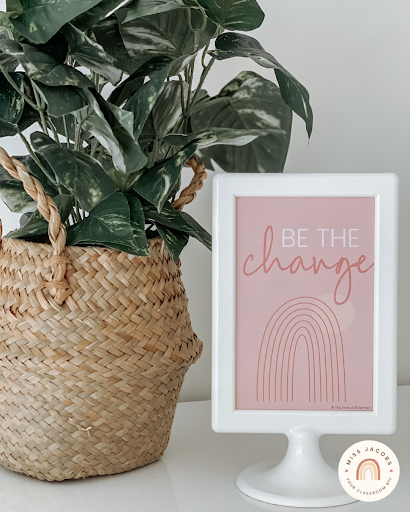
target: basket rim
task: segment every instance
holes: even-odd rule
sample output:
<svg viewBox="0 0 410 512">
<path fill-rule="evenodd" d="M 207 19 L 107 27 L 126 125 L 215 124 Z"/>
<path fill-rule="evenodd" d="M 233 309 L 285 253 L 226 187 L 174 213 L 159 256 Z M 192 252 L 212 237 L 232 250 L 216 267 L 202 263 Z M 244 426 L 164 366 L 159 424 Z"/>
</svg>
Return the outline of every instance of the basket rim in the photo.
<svg viewBox="0 0 410 512">
<path fill-rule="evenodd" d="M 15 244 L 25 247 L 29 250 L 37 250 L 39 249 L 43 252 L 52 255 L 53 251 L 53 246 L 49 243 L 44 243 L 34 242 L 18 239 L 20 238 L 9 238 L 5 234 L 0 241 L 1 245 L 5 244 L 11 247 Z M 105 252 L 111 253 L 126 254 L 130 257 L 143 258 L 149 258 L 146 256 L 139 256 L 128 253 L 104 246 L 92 245 L 74 245 L 76 246 L 66 245 L 65 248 L 69 253 L 73 251 L 82 251 L 85 253 L 94 253 L 96 252 L 101 254 Z M 147 239 L 148 248 L 152 249 L 159 244 L 163 244 L 165 251 L 166 245 L 160 236 L 155 238 Z"/>
</svg>

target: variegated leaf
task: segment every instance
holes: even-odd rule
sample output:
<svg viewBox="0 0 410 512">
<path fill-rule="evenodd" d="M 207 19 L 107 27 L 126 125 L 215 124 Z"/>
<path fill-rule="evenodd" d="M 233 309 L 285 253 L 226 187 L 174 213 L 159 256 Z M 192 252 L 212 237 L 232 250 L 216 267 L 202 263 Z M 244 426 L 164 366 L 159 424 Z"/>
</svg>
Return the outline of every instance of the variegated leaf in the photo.
<svg viewBox="0 0 410 512">
<path fill-rule="evenodd" d="M 298 115 L 305 121 L 308 135 L 310 137 L 313 125 L 313 113 L 310 104 L 309 94 L 305 87 L 278 62 L 272 55 L 265 51 L 261 44 L 255 39 L 247 35 L 230 32 L 220 35 L 215 42 L 216 49 L 210 53 L 218 60 L 222 60 L 233 57 L 249 57 L 261 66 L 274 69 L 279 84 L 282 97 L 286 104 Z"/>
<path fill-rule="evenodd" d="M 173 80 L 175 81 L 166 82 L 156 102 L 152 111 L 152 116 L 155 133 L 157 139 L 163 138 L 177 123 L 182 116 L 181 95 L 181 85 L 179 81 Z M 188 84 L 182 81 L 183 97 L 187 97 Z"/>
<path fill-rule="evenodd" d="M 135 244 L 140 248 L 139 256 L 150 256 L 145 233 L 145 218 L 142 206 L 140 200 L 136 197 L 132 195 L 128 194 L 124 194 L 127 200 L 130 211 L 130 223 L 134 236 Z"/>
<path fill-rule="evenodd" d="M 146 256 L 146 241 L 145 246 L 139 247 L 135 238 L 131 227 L 130 210 L 126 197 L 121 192 L 116 192 L 111 195 L 89 212 L 89 216 L 85 218 L 77 224 L 67 229 L 67 245 L 101 245 L 139 256 Z"/>
<path fill-rule="evenodd" d="M 186 213 L 175 210 L 172 205 L 168 202 L 165 203 L 160 213 L 154 205 L 140 197 L 140 200 L 143 208 L 146 221 L 152 221 L 166 227 L 182 231 L 195 238 L 211 251 L 212 247 L 212 236 L 190 216 Z"/>
<path fill-rule="evenodd" d="M 21 96 L 6 79 L 4 75 L 0 73 L 0 137 L 12 136 L 16 134 L 18 130 L 18 125 L 24 109 L 24 101 Z M 21 88 L 23 83 L 23 75 L 20 73 L 10 73 L 11 78 L 19 89 Z"/>
<path fill-rule="evenodd" d="M 42 216 L 38 210 L 35 210 L 32 214 L 20 228 L 7 233 L 6 238 L 17 238 L 30 241 L 31 240 L 42 235 L 46 235 L 48 231 L 48 223 Z M 60 195 L 53 197 L 53 199 L 58 209 L 62 222 L 66 222 L 72 210 L 74 202 L 72 195 Z"/>
<path fill-rule="evenodd" d="M 22 10 L 20 15 L 12 20 L 15 27 L 24 37 L 36 43 L 45 43 L 64 25 L 80 14 L 92 8 L 102 0 L 53 0 L 51 3 L 50 0 L 19 0 Z"/>
<path fill-rule="evenodd" d="M 5 39 L 12 38 L 13 36 L 14 27 L 10 19 L 10 13 L 0 11 L 0 37 Z"/>
<path fill-rule="evenodd" d="M 132 112 L 134 116 L 134 136 L 137 140 L 147 119 L 154 106 L 158 96 L 170 69 L 170 64 L 166 64 L 162 69 L 151 75 L 151 79 L 142 86 L 139 89 L 126 103 L 124 106 L 124 110 Z"/>
<path fill-rule="evenodd" d="M 1 65 L 9 72 L 14 72 L 18 66 L 19 65 L 19 61 L 14 57 L 2 51 L 0 51 L 0 65 Z"/>
<path fill-rule="evenodd" d="M 46 194 L 53 197 L 59 194 L 58 188 L 56 184 L 51 182 L 50 180 L 36 162 L 29 154 L 24 156 L 20 156 L 14 157 L 22 162 L 26 167 L 30 175 L 31 175 L 38 179 L 42 185 Z M 36 154 L 37 157 L 42 165 L 48 172 L 49 176 L 53 177 L 54 175 L 53 171 L 46 160 L 40 154 Z M 69 194 L 67 189 L 60 184 L 60 187 L 62 187 L 64 196 Z"/>
<path fill-rule="evenodd" d="M 259 27 L 262 23 L 265 16 L 257 1 L 255 0 L 198 0 L 198 4 L 205 8 L 207 14 L 214 22 L 219 24 L 227 30 L 233 30 L 250 31 Z"/>
<path fill-rule="evenodd" d="M 101 20 L 103 20 L 107 14 L 108 14 L 124 2 L 124 0 L 102 0 L 94 7 L 82 13 L 72 20 L 72 24 L 81 30 L 85 31 L 94 25 Z"/>
<path fill-rule="evenodd" d="M 85 211 L 89 211 L 97 205 L 117 189 L 114 183 L 97 161 L 84 153 L 72 150 L 61 146 L 52 139 L 41 132 L 34 132 L 31 136 L 31 143 L 35 150 L 43 156 L 51 167 L 61 183 L 77 198 L 80 206 Z"/>
<path fill-rule="evenodd" d="M 139 0 L 139 1 L 130 6 L 126 15 L 125 22 L 129 22 L 135 19 L 155 14 L 166 12 L 177 9 L 185 8 L 190 6 L 195 8 L 199 5 L 193 0 Z"/>
<path fill-rule="evenodd" d="M 188 30 L 188 13 L 184 10 L 176 10 L 153 15 L 120 24 L 120 31 L 124 44 L 133 60 L 139 67 L 150 58 L 157 56 L 169 56 L 175 62 L 169 74 L 174 75 L 186 66 L 194 54 L 208 43 L 216 31 L 216 25 L 209 19 L 205 28 L 196 42 L 194 32 Z M 203 20 L 201 13 L 191 8 L 192 26 L 201 28 Z M 120 22 L 124 21 L 128 9 L 119 9 L 118 14 Z"/>
<path fill-rule="evenodd" d="M 19 60 L 29 76 L 45 85 L 54 86 L 60 86 L 67 85 L 82 88 L 91 88 L 95 87 L 93 83 L 79 71 L 73 67 L 63 64 L 48 53 L 42 52 L 34 46 L 27 44 L 21 44 L 14 41 L 1 41 L 0 44 L 3 51 Z"/>
<path fill-rule="evenodd" d="M 103 76 L 113 84 L 116 85 L 121 79 L 122 75 L 122 71 L 115 67 L 113 57 L 106 53 L 104 49 L 97 43 L 93 41 L 77 28 L 70 24 L 66 24 L 61 31 L 67 40 L 69 48 L 69 53 L 72 58 L 81 65 Z"/>
<path fill-rule="evenodd" d="M 189 234 L 167 227 L 163 226 L 159 223 L 155 223 L 156 228 L 161 237 L 164 241 L 167 246 L 173 260 L 177 263 L 180 255 L 182 251 L 187 244 L 189 240 Z"/>
<path fill-rule="evenodd" d="M 100 21 L 93 26 L 93 32 L 98 42 L 104 49 L 107 53 L 113 57 L 115 66 L 129 74 L 132 74 L 136 69 L 140 67 L 141 63 L 149 59 L 145 59 L 141 62 L 137 62 L 133 59 L 132 59 L 125 46 L 120 33 L 119 23 L 116 15 L 112 13 L 112 15 Z"/>
<path fill-rule="evenodd" d="M 70 86 L 48 86 L 38 82 L 37 83 L 40 92 L 47 104 L 47 111 L 50 116 L 56 117 L 60 117 L 79 110 L 85 107 L 87 103 L 77 88 Z"/>
<path fill-rule="evenodd" d="M 138 180 L 134 190 L 140 195 L 157 207 L 160 212 L 173 189 L 180 175 L 181 170 L 187 161 L 195 152 L 196 148 L 196 144 L 189 144 L 170 158 L 150 169 L 146 169 L 142 175 Z"/>
<path fill-rule="evenodd" d="M 111 94 L 108 99 L 109 102 L 115 105 L 120 106 L 139 90 L 144 83 L 145 77 L 155 75 L 155 73 L 159 71 L 172 62 L 171 58 L 163 56 L 155 57 L 146 62 L 119 85 L 114 90 Z"/>
<path fill-rule="evenodd" d="M 207 164 L 212 157 L 226 172 L 282 172 L 289 146 L 292 120 L 292 113 L 282 100 L 278 87 L 268 80 L 253 72 L 242 72 L 237 77 L 224 87 L 216 97 L 197 105 L 191 118 L 191 124 L 194 132 L 222 129 L 221 135 L 226 130 L 226 137 L 229 137 L 229 130 L 242 131 L 251 134 L 254 129 L 260 135 L 257 139 L 244 146 L 217 146 L 200 150 L 200 154 L 207 156 Z"/>
<path fill-rule="evenodd" d="M 253 128 L 243 129 L 217 128 L 211 127 L 210 129 L 199 132 L 195 132 L 190 134 L 173 134 L 167 135 L 163 140 L 171 145 L 182 146 L 194 141 L 199 149 L 220 145 L 243 146 L 250 143 L 260 136 L 264 136 L 270 133 L 273 133 L 279 135 L 285 135 L 285 132 L 279 128 L 274 127 L 270 128 Z"/>
<path fill-rule="evenodd" d="M 12 177 L 7 170 L 0 166 L 0 198 L 12 212 L 17 213 L 33 212 L 37 207 L 36 203 L 33 200 L 25 191 L 22 182 Z"/>
<path fill-rule="evenodd" d="M 91 133 L 109 152 L 112 157 L 115 168 L 120 172 L 124 174 L 129 174 L 143 168 L 147 162 L 147 158 L 142 152 L 132 133 L 134 117 L 132 113 L 121 109 L 113 105 L 108 105 L 100 96 L 98 102 L 95 96 L 89 92 L 84 92 L 90 107 L 87 117 L 83 118 L 82 115 L 80 120 L 84 129 Z"/>
</svg>

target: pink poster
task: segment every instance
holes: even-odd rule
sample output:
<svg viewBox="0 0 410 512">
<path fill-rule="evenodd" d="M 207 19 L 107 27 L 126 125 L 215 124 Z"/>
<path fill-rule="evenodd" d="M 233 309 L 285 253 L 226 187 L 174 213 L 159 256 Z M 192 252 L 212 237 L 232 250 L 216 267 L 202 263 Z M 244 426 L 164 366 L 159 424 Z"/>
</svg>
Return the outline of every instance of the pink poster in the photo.
<svg viewBox="0 0 410 512">
<path fill-rule="evenodd" d="M 374 286 L 375 199 L 371 197 L 340 198 L 298 197 L 239 197 L 237 201 L 236 383 L 236 408 L 248 410 L 333 410 L 366 411 L 373 410 L 373 354 Z"/>
</svg>

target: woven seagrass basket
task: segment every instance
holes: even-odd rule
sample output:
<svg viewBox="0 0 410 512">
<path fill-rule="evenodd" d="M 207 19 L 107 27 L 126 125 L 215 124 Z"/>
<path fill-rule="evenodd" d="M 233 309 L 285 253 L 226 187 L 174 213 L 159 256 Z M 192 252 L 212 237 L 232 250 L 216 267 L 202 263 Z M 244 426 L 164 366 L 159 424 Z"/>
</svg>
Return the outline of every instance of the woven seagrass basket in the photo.
<svg viewBox="0 0 410 512">
<path fill-rule="evenodd" d="M 160 238 L 149 241 L 150 257 L 138 257 L 114 250 L 97 247 L 65 247 L 66 234 L 54 203 L 37 180 L 29 175 L 21 162 L 10 157 L 0 147 L 0 162 L 11 175 L 21 180 L 26 190 L 37 203 L 39 211 L 49 223 L 50 245 L 3 238 L 0 253 L 0 463 L 9 469 L 49 481 L 119 473 L 148 464 L 160 458 L 167 447 L 179 392 L 187 369 L 201 355 L 202 345 L 192 330 L 179 265 L 175 265 Z M 180 209 L 194 198 L 206 174 L 203 165 L 192 158 L 188 163 L 195 172 L 194 179 L 173 206 Z"/>
</svg>

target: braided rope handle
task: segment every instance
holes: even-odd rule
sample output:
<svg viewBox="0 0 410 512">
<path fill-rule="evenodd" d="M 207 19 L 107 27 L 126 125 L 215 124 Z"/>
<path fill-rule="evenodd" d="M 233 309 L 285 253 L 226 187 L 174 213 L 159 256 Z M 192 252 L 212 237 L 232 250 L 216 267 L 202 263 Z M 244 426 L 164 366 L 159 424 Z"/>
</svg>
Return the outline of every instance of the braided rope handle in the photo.
<svg viewBox="0 0 410 512">
<path fill-rule="evenodd" d="M 61 305 L 67 296 L 67 290 L 69 286 L 65 279 L 67 259 L 63 254 L 66 242 L 66 231 L 65 227 L 62 223 L 58 210 L 52 198 L 45 194 L 42 184 L 34 177 L 29 174 L 24 164 L 18 160 L 9 156 L 5 150 L 0 147 L 0 163 L 9 173 L 14 178 L 22 182 L 25 190 L 36 203 L 40 213 L 48 223 L 48 233 L 51 244 L 53 248 L 53 257 L 49 259 L 49 264 L 52 269 L 50 280 L 43 283 L 43 287 L 48 288 L 57 303 Z"/>
<path fill-rule="evenodd" d="M 62 222 L 56 205 L 51 197 L 46 194 L 42 185 L 39 180 L 29 174 L 24 164 L 11 156 L 0 146 L 0 163 L 9 173 L 12 177 L 22 182 L 25 190 L 36 203 L 40 213 L 48 223 L 48 234 L 53 250 L 53 257 L 49 259 L 49 264 L 52 269 L 50 280 L 43 282 L 43 287 L 49 289 L 57 304 L 61 305 L 71 293 L 70 287 L 65 279 L 66 266 L 69 261 L 63 254 L 66 243 L 66 229 Z M 203 186 L 203 181 L 207 176 L 205 165 L 194 156 L 185 163 L 194 170 L 194 176 L 189 186 L 182 191 L 179 198 L 172 205 L 179 211 L 187 204 L 193 201 L 199 191 Z M 42 304 L 48 304 L 44 299 L 43 295 L 39 297 Z M 0 220 L 0 239 L 2 235 L 2 229 Z"/>
<path fill-rule="evenodd" d="M 183 190 L 182 191 L 179 198 L 174 201 L 173 204 L 174 208 L 179 211 L 182 210 L 185 205 L 188 204 L 194 200 L 197 194 L 197 192 L 203 188 L 203 182 L 207 177 L 207 173 L 205 169 L 205 165 L 197 159 L 195 155 L 186 162 L 186 165 L 192 168 L 194 172 L 194 176 L 191 181 L 190 185 Z"/>
</svg>

